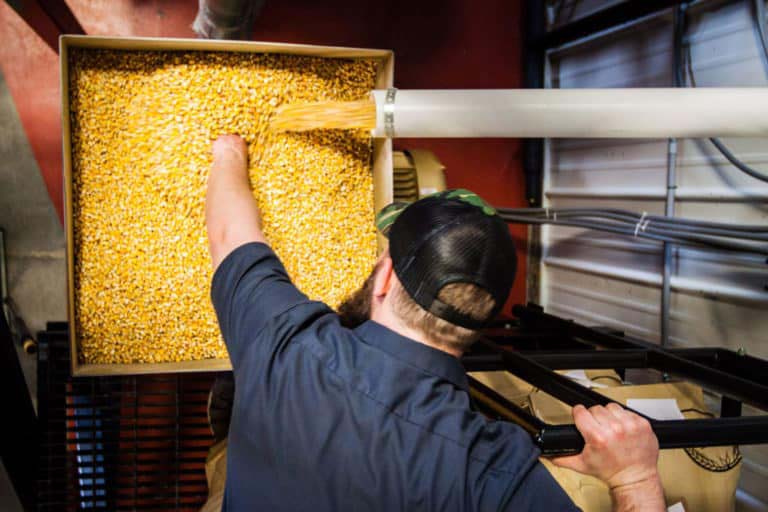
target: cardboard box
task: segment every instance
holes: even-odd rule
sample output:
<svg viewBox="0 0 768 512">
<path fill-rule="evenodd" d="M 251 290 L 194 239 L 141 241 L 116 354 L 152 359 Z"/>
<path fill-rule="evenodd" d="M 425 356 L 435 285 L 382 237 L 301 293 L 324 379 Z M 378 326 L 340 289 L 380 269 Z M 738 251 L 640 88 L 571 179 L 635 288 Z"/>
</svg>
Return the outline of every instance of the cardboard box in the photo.
<svg viewBox="0 0 768 512">
<path fill-rule="evenodd" d="M 73 228 L 72 164 L 69 95 L 69 48 L 84 48 L 122 50 L 215 51 L 288 54 L 334 58 L 363 58 L 379 60 L 380 64 L 377 74 L 376 89 L 384 89 L 393 86 L 394 54 L 387 50 L 365 49 L 243 41 L 225 41 L 190 39 L 152 38 L 124 38 L 64 35 L 60 39 L 60 73 L 62 100 L 63 161 L 64 181 L 65 230 L 67 254 L 68 288 L 68 313 L 71 361 L 73 375 L 80 376 L 163 373 L 229 370 L 231 366 L 228 359 L 211 359 L 170 363 L 100 364 L 80 364 L 78 352 L 78 338 L 76 330 L 74 294 L 74 263 L 77 249 L 74 245 Z M 393 194 L 392 173 L 392 147 L 390 139 L 374 139 L 372 161 L 374 185 L 374 206 L 377 211 L 392 201 Z"/>
</svg>

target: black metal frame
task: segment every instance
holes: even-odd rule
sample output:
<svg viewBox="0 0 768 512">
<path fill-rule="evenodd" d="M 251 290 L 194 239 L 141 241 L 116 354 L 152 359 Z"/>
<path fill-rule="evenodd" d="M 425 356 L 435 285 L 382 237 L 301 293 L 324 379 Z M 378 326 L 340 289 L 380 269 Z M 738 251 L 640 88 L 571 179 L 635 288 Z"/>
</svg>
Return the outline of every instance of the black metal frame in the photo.
<svg viewBox="0 0 768 512">
<path fill-rule="evenodd" d="M 524 5 L 523 48 L 523 87 L 528 88 L 542 88 L 544 84 L 545 59 L 547 51 L 577 40 L 644 17 L 680 4 L 684 0 L 627 0 L 548 31 L 546 25 L 546 3 L 542 0 L 527 0 Z M 525 178 L 525 194 L 530 206 L 541 206 L 543 187 L 544 139 L 523 139 L 523 170 Z"/>
<path fill-rule="evenodd" d="M 541 307 L 530 304 L 513 308 L 521 327 L 511 335 L 494 336 L 492 332 L 480 342 L 478 348 L 465 356 L 462 361 L 467 372 L 506 370 L 569 405 L 605 405 L 613 401 L 555 372 L 560 369 L 615 369 L 622 377 L 627 369 L 651 369 L 688 380 L 722 395 L 720 418 L 661 421 L 648 418 L 659 440 L 660 448 L 679 448 L 768 443 L 768 415 L 741 417 L 742 402 L 768 413 L 768 361 L 719 348 L 663 349 L 656 345 L 602 329 L 594 329 L 543 312 Z M 530 433 L 544 454 L 553 455 L 579 452 L 583 447 L 583 439 L 574 425 L 550 425 L 505 398 L 495 391 L 470 377 L 471 395 L 482 411 L 518 423 Z"/>
</svg>

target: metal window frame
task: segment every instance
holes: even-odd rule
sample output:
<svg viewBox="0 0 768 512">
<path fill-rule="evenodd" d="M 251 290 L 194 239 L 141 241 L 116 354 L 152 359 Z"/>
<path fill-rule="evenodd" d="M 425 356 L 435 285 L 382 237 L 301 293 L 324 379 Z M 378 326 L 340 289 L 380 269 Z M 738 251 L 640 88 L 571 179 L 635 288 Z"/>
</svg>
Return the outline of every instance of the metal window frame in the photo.
<svg viewBox="0 0 768 512">
<path fill-rule="evenodd" d="M 662 449 L 733 445 L 768 444 L 768 416 L 741 416 L 743 402 L 768 414 L 768 361 L 720 348 L 669 349 L 602 329 L 592 328 L 546 313 L 536 304 L 514 307 L 513 312 L 520 322 L 521 330 L 492 340 L 487 337 L 481 340 L 477 349 L 465 355 L 462 361 L 467 372 L 490 371 L 508 371 L 568 405 L 608 405 L 612 400 L 559 374 L 554 370 L 579 368 L 614 369 L 623 376 L 626 370 L 644 368 L 683 378 L 722 395 L 721 416 L 717 418 L 661 421 L 648 418 Z M 493 416 L 515 422 L 527 430 L 544 455 L 560 455 L 580 452 L 585 444 L 575 425 L 555 425 L 546 423 L 470 376 L 470 393 L 480 410 Z"/>
</svg>

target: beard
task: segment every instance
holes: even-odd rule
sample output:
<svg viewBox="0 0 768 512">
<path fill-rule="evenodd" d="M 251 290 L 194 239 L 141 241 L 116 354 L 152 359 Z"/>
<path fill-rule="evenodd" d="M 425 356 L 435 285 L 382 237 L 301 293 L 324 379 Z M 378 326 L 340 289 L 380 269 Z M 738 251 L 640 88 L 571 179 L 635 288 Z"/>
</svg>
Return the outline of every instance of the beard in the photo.
<svg viewBox="0 0 768 512">
<path fill-rule="evenodd" d="M 378 262 L 371 273 L 360 288 L 348 296 L 340 305 L 337 312 L 340 318 L 341 324 L 345 327 L 351 329 L 355 328 L 370 319 L 374 282 L 377 271 L 379 267 Z"/>
</svg>

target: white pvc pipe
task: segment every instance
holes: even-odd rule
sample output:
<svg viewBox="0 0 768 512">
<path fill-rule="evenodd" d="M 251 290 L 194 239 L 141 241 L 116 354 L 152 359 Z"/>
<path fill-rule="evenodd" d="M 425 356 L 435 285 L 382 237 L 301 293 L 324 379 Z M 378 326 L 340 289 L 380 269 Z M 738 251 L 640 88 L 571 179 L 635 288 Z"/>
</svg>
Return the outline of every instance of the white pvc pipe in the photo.
<svg viewBox="0 0 768 512">
<path fill-rule="evenodd" d="M 491 137 L 646 138 L 684 138 L 768 136 L 768 88 L 640 88 L 636 89 L 527 89 L 495 90 L 396 90 L 393 103 L 387 104 L 385 89 L 372 92 L 377 106 L 377 126 L 372 133 L 376 137 L 387 137 L 385 114 L 388 108 L 392 119 L 393 137 Z"/>
</svg>

